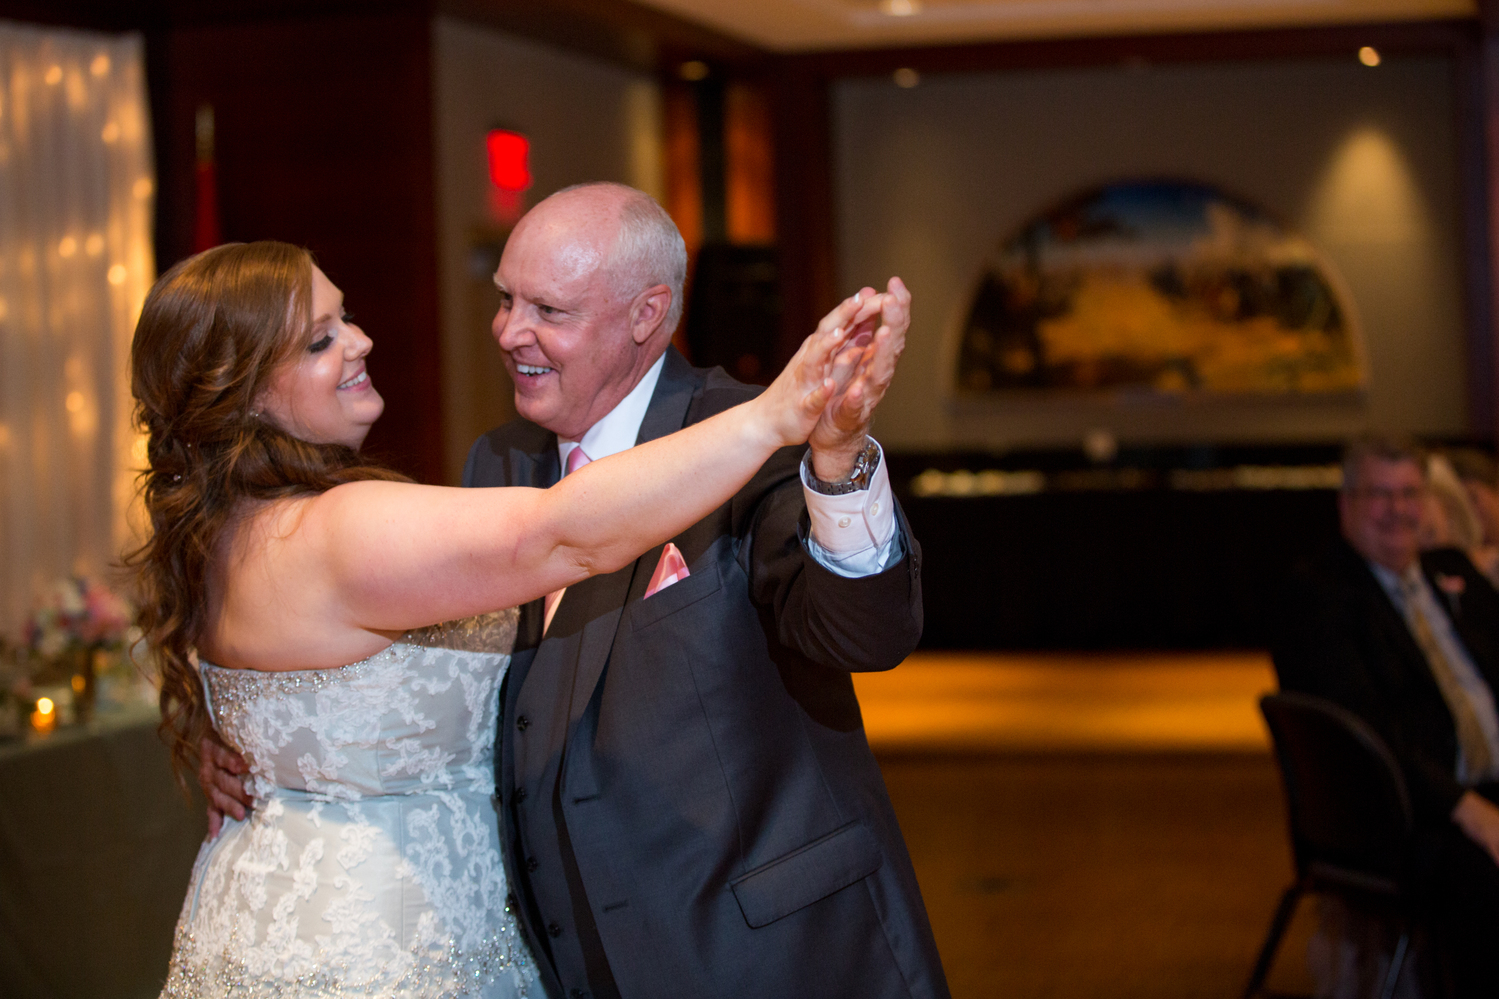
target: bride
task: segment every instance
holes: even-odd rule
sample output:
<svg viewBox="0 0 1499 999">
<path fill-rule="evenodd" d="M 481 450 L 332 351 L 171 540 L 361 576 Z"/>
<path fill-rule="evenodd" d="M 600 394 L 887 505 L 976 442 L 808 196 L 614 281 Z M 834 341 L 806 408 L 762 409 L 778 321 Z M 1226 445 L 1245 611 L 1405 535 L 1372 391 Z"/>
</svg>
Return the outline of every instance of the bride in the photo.
<svg viewBox="0 0 1499 999">
<path fill-rule="evenodd" d="M 180 774 L 211 725 L 246 758 L 255 810 L 202 846 L 184 902 L 164 996 L 519 996 L 541 992 L 510 907 L 499 850 L 493 763 L 498 694 L 516 628 L 516 605 L 625 564 L 692 525 L 738 491 L 777 448 L 805 442 L 830 400 L 860 391 L 862 343 L 880 313 L 883 296 L 844 301 L 827 316 L 774 383 L 758 398 L 662 439 L 587 465 L 550 489 L 457 489 L 417 485 L 363 460 L 357 450 L 384 406 L 364 367 L 372 342 L 343 309 L 342 295 L 303 250 L 280 242 L 220 246 L 175 265 L 151 289 L 134 336 L 131 379 L 140 423 L 149 436 L 144 494 L 153 534 L 131 558 L 142 597 L 141 624 L 162 670 L 163 727 Z"/>
</svg>

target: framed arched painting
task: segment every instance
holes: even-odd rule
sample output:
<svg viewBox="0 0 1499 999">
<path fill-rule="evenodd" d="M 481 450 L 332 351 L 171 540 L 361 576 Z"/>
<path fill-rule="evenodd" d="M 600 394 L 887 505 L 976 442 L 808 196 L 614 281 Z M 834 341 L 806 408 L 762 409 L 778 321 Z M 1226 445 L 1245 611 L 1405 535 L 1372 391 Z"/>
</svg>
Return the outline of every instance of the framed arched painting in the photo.
<svg viewBox="0 0 1499 999">
<path fill-rule="evenodd" d="M 1027 391 L 1148 394 L 1351 395 L 1364 390 L 1367 368 L 1352 305 L 1337 275 L 1309 242 L 1245 200 L 1198 182 L 1150 180 L 1118 182 L 1083 192 L 1030 221 L 1002 243 L 980 273 L 961 332 L 954 375 L 957 394 L 968 398 Z"/>
</svg>

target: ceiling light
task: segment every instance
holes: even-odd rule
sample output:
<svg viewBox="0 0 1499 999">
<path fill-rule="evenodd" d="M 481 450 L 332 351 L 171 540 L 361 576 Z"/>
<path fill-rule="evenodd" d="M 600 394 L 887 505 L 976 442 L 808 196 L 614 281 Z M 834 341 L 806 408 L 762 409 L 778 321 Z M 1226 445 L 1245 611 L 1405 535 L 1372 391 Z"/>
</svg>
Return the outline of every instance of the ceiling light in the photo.
<svg viewBox="0 0 1499 999">
<path fill-rule="evenodd" d="M 698 60 L 691 60 L 680 65 L 678 69 L 679 76 L 684 80 L 691 82 L 696 82 L 705 79 L 710 73 L 709 67 L 705 62 Z"/>
<path fill-rule="evenodd" d="M 1367 67 L 1375 67 L 1381 64 L 1381 56 L 1377 49 L 1371 46 L 1364 46 L 1359 49 L 1358 56 L 1360 62 Z"/>
<path fill-rule="evenodd" d="M 886 15 L 901 17 L 914 15 L 920 11 L 921 7 L 920 0 L 881 0 L 880 8 Z"/>
<path fill-rule="evenodd" d="M 916 87 L 920 82 L 920 73 L 912 67 L 903 67 L 895 70 L 891 77 L 897 86 L 908 89 Z"/>
</svg>

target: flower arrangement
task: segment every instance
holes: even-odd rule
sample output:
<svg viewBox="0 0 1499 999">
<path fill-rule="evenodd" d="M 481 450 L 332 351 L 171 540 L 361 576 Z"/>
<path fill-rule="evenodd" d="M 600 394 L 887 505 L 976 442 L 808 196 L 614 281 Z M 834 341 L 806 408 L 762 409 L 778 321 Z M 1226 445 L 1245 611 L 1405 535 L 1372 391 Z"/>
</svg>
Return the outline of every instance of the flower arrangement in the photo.
<svg viewBox="0 0 1499 999">
<path fill-rule="evenodd" d="M 31 660 L 30 685 L 37 696 L 37 712 L 30 721 L 38 731 L 49 731 L 57 721 L 56 708 L 71 694 L 72 722 L 85 723 L 91 720 L 100 694 L 100 680 L 106 681 L 106 687 L 120 686 L 114 674 L 121 672 L 128 657 L 120 653 L 141 637 L 133 624 L 134 611 L 130 604 L 103 584 L 82 576 L 60 579 L 40 598 L 24 627 L 23 646 Z M 111 690 L 105 690 L 105 699 L 112 701 Z M 49 684 L 64 684 L 54 690 Z"/>
<path fill-rule="evenodd" d="M 58 581 L 39 602 L 26 624 L 24 641 L 30 652 L 44 659 L 53 660 L 73 650 L 92 649 L 118 650 L 124 646 L 134 615 L 128 602 L 97 581 L 81 577 L 70 577 Z"/>
</svg>

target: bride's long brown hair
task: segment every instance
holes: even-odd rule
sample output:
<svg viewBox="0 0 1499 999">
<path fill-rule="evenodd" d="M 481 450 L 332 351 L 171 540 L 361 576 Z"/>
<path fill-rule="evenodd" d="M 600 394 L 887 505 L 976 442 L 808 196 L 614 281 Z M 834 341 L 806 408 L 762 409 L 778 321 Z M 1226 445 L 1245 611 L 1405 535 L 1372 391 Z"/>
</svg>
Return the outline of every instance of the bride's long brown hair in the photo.
<svg viewBox="0 0 1499 999">
<path fill-rule="evenodd" d="M 161 671 L 161 727 L 179 783 L 198 764 L 199 744 L 211 725 L 194 659 L 195 645 L 206 623 L 207 572 L 222 535 L 245 499 L 268 500 L 320 492 L 342 483 L 366 479 L 403 480 L 404 476 L 370 463 L 346 445 L 312 443 L 295 438 L 256 413 L 256 401 L 278 365 L 288 360 L 309 337 L 313 259 L 306 250 L 284 243 L 267 241 L 216 247 L 176 264 L 156 282 L 147 297 L 134 336 L 131 360 L 136 424 L 147 436 L 148 468 L 141 474 L 141 489 L 152 532 L 143 545 L 126 556 L 126 564 L 134 570 L 141 628 Z"/>
</svg>

